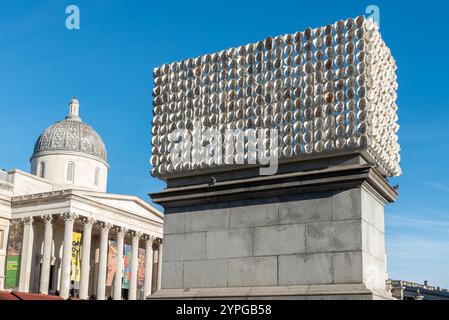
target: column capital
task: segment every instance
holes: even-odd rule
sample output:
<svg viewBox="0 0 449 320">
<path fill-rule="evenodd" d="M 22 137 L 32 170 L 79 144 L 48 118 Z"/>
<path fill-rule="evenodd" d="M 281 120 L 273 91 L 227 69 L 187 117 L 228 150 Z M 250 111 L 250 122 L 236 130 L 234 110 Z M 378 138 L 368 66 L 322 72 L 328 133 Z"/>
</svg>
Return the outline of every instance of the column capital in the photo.
<svg viewBox="0 0 449 320">
<path fill-rule="evenodd" d="M 32 225 L 33 221 L 34 221 L 33 218 L 34 217 L 29 216 L 31 217 L 25 217 L 21 218 L 21 222 L 24 224 L 27 224 Z"/>
<path fill-rule="evenodd" d="M 101 231 L 108 231 L 112 228 L 112 224 L 105 222 L 100 222 L 97 224 L 97 228 Z"/>
<path fill-rule="evenodd" d="M 75 220 L 78 216 L 78 215 L 72 212 L 65 212 L 61 214 L 61 215 L 65 222 L 71 222 L 75 221 Z"/>
<path fill-rule="evenodd" d="M 41 218 L 45 224 L 51 224 L 53 219 L 53 216 L 50 214 L 45 214 L 41 216 Z"/>
<path fill-rule="evenodd" d="M 161 245 L 163 241 L 162 242 L 162 238 L 156 238 L 154 241 L 156 245 Z"/>
<path fill-rule="evenodd" d="M 96 220 L 94 218 L 88 217 L 82 217 L 81 216 L 80 221 L 84 226 L 93 226 L 94 223 L 95 225 Z"/>
<path fill-rule="evenodd" d="M 114 233 L 118 236 L 124 236 L 128 231 L 128 229 L 124 227 L 117 226 L 113 227 L 113 229 Z"/>
<path fill-rule="evenodd" d="M 134 240 L 139 239 L 142 237 L 142 233 L 138 231 L 132 231 L 132 230 L 128 232 L 129 236 Z"/>
<path fill-rule="evenodd" d="M 143 239 L 146 243 L 150 242 L 148 243 L 153 244 L 156 238 L 154 236 L 150 235 L 145 235 L 144 234 Z"/>
</svg>

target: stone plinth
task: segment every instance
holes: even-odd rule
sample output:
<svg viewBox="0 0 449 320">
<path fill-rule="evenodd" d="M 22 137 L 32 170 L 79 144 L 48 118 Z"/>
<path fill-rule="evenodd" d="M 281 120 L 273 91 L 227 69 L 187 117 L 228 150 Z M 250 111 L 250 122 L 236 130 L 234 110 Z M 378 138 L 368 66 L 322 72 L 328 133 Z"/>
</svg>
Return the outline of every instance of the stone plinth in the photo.
<svg viewBox="0 0 449 320">
<path fill-rule="evenodd" d="M 162 287 L 152 298 L 164 298 L 203 299 L 209 298 L 328 299 L 378 299 L 391 298 L 385 290 L 386 273 L 384 231 L 384 205 L 395 200 L 397 194 L 384 177 L 372 166 L 368 156 L 360 153 L 355 153 L 342 156 L 282 164 L 275 176 L 259 176 L 250 168 L 168 181 L 166 190 L 152 195 L 153 201 L 162 205 L 165 209 L 163 269 L 162 274 Z"/>
</svg>

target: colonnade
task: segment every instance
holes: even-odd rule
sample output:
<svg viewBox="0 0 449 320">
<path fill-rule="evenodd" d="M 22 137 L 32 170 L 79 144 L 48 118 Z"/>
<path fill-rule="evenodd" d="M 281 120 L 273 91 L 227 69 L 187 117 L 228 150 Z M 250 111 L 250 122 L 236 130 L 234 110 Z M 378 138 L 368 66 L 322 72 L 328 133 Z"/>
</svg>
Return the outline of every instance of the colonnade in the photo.
<svg viewBox="0 0 449 320">
<path fill-rule="evenodd" d="M 64 298 L 68 298 L 70 294 L 72 251 L 72 237 L 75 221 L 80 221 L 83 227 L 79 295 L 79 299 L 88 299 L 91 257 L 92 230 L 94 226 L 100 230 L 100 242 L 96 296 L 97 300 L 104 300 L 106 296 L 106 288 L 108 249 L 108 242 L 111 232 L 115 238 L 117 245 L 116 271 L 113 286 L 112 298 L 116 300 L 122 300 L 122 277 L 124 269 L 124 247 L 126 234 L 132 239 L 131 273 L 128 296 L 128 300 L 135 300 L 137 296 L 138 251 L 141 240 L 145 241 L 145 270 L 143 290 L 145 297 L 151 295 L 153 266 L 153 246 L 157 247 L 158 253 L 158 281 L 157 288 L 160 288 L 160 272 L 162 260 L 162 239 L 152 235 L 144 234 L 138 231 L 129 230 L 121 226 L 117 226 L 86 217 L 81 217 L 73 213 L 61 213 L 64 223 L 64 233 L 59 295 Z M 44 224 L 43 249 L 39 287 L 39 293 L 48 294 L 50 276 L 54 221 L 57 216 L 53 215 L 44 215 L 40 217 Z M 24 232 L 23 237 L 19 287 L 20 291 L 28 292 L 31 272 L 31 263 L 33 252 L 33 223 L 36 218 L 28 217 L 22 219 Z"/>
</svg>

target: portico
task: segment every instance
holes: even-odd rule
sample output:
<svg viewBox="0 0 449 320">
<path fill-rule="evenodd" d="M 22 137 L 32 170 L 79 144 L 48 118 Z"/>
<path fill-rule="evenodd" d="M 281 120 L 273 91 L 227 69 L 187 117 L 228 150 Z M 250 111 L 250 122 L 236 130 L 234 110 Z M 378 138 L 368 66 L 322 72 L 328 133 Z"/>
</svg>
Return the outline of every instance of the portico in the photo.
<svg viewBox="0 0 449 320">
<path fill-rule="evenodd" d="M 106 194 L 97 192 L 76 190 L 64 190 L 60 191 L 22 196 L 12 198 L 12 221 L 20 224 L 23 229 L 23 244 L 21 249 L 20 280 L 19 291 L 49 294 L 58 294 L 65 298 L 75 296 L 85 300 L 94 297 L 99 300 L 111 298 L 117 300 L 125 298 L 130 300 L 143 299 L 149 296 L 157 287 L 160 264 L 152 258 L 154 254 L 160 255 L 162 232 L 162 214 L 137 197 Z M 129 264 L 129 286 L 124 289 L 124 247 L 131 245 L 131 253 Z M 72 245 L 78 245 L 80 249 L 79 270 L 74 266 Z M 138 279 L 140 254 L 144 253 L 144 279 Z M 75 231 L 81 234 L 81 240 L 79 244 L 72 243 L 72 235 Z M 141 212 L 146 209 L 152 213 L 151 217 L 139 215 L 139 206 Z M 74 280 L 73 270 L 80 272 L 79 281 Z M 111 243 L 117 249 L 115 254 L 111 254 Z M 108 278 L 113 278 L 112 283 L 107 283 Z"/>
</svg>

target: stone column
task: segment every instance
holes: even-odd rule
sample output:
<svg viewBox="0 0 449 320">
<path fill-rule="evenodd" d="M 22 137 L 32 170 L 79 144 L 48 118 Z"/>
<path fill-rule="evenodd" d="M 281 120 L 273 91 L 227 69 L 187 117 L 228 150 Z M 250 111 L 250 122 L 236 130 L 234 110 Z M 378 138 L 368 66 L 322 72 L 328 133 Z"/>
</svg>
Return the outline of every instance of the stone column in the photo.
<svg viewBox="0 0 449 320">
<path fill-rule="evenodd" d="M 163 246 L 162 239 L 159 238 L 158 241 L 159 245 L 158 250 L 158 267 L 157 286 L 157 290 L 159 290 L 161 289 L 162 271 L 162 264 Z"/>
<path fill-rule="evenodd" d="M 145 249 L 145 269 L 144 290 L 144 296 L 145 300 L 150 294 L 151 296 L 152 281 L 153 259 L 153 245 L 154 237 L 150 236 L 146 236 L 145 239 L 146 248 Z"/>
<path fill-rule="evenodd" d="M 127 229 L 120 227 L 116 229 L 117 252 L 117 262 L 116 271 L 114 281 L 114 285 L 113 300 L 122 300 L 122 283 L 124 263 L 123 248 L 124 250 L 124 237 Z"/>
<path fill-rule="evenodd" d="M 90 271 L 90 263 L 91 243 L 92 227 L 95 222 L 95 220 L 91 218 L 84 218 L 82 221 L 83 225 L 82 244 L 81 270 L 81 274 L 79 295 L 80 299 L 88 299 L 88 294 Z"/>
<path fill-rule="evenodd" d="M 111 224 L 107 223 L 103 223 L 98 226 L 101 232 L 100 239 L 100 246 L 99 269 L 98 273 L 97 292 L 97 300 L 105 300 L 106 279 L 107 275 L 107 261 L 108 245 L 108 241 L 109 229 L 111 228 Z"/>
<path fill-rule="evenodd" d="M 22 248 L 21 255 L 20 278 L 19 281 L 19 291 L 24 292 L 28 292 L 29 290 L 32 261 L 33 242 L 34 238 L 33 221 L 33 217 L 25 217 L 27 218 L 22 218 L 23 228 Z"/>
<path fill-rule="evenodd" d="M 133 232 L 132 235 L 132 247 L 131 268 L 131 276 L 128 296 L 128 300 L 136 300 L 137 288 L 137 283 L 138 261 L 138 256 L 139 240 L 141 236 L 141 233 L 137 232 Z"/>
<path fill-rule="evenodd" d="M 63 252 L 61 272 L 61 278 L 60 293 L 59 295 L 65 299 L 69 297 L 71 269 L 72 247 L 72 238 L 74 223 L 76 215 L 72 213 L 63 213 L 62 216 L 64 220 L 65 224 L 64 229 Z"/>
<path fill-rule="evenodd" d="M 39 292 L 42 294 L 48 294 L 50 275 L 50 270 L 52 247 L 53 230 L 52 219 L 53 221 L 52 215 L 43 215 L 42 218 L 44 222 L 45 226 L 44 237 L 44 244 L 42 262 L 41 268 L 40 283 L 40 287 Z"/>
<path fill-rule="evenodd" d="M 0 291 L 5 290 L 6 272 L 6 267 L 7 249 L 7 245 L 9 232 L 10 226 L 6 226 L 4 230 L 4 240 L 3 245 L 4 247 L 0 249 Z M 1 252 L 3 248 L 3 252 Z"/>
</svg>

